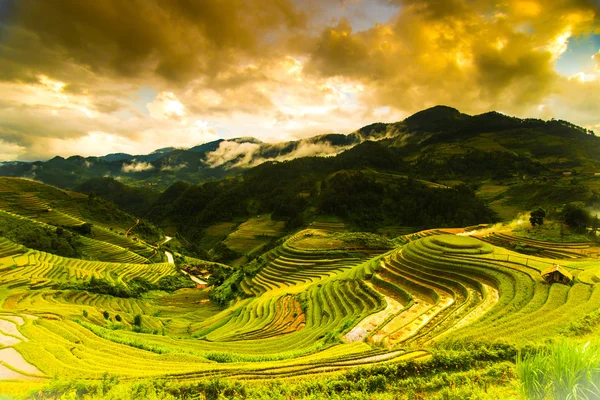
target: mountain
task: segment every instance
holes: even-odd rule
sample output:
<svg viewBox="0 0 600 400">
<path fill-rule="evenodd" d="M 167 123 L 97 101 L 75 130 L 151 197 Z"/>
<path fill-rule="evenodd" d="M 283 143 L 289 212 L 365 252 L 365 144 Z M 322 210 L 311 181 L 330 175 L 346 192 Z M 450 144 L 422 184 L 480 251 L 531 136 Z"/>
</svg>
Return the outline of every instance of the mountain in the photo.
<svg viewBox="0 0 600 400">
<path fill-rule="evenodd" d="M 129 154 L 123 153 L 112 153 L 107 155 L 99 157 L 97 157 L 101 159 L 109 162 L 116 161 L 124 161 L 122 160 L 128 161 L 134 158 L 134 156 Z"/>
<path fill-rule="evenodd" d="M 162 190 L 178 180 L 194 183 L 221 179 L 228 176 L 238 176 L 248 169 L 266 162 L 281 162 L 308 156 L 329 157 L 337 155 L 367 141 L 377 141 L 388 147 L 398 149 L 401 158 L 412 163 L 416 172 L 430 180 L 455 179 L 467 176 L 480 178 L 488 175 L 503 176 L 519 173 L 535 175 L 551 171 L 565 171 L 590 174 L 600 170 L 600 160 L 596 156 L 600 150 L 600 141 L 592 132 L 567 122 L 558 120 L 521 119 L 494 112 L 471 116 L 447 106 L 437 106 L 419 112 L 397 123 L 375 123 L 361 128 L 350 134 L 325 134 L 303 139 L 278 143 L 266 143 L 251 137 L 218 140 L 185 149 L 166 147 L 145 155 L 111 154 L 100 157 L 55 157 L 45 162 L 13 162 L 0 164 L 0 175 L 32 178 L 64 188 L 73 188 L 91 178 L 110 177 L 129 185 L 154 187 Z M 492 153 L 496 164 L 482 169 L 468 166 Z"/>
</svg>

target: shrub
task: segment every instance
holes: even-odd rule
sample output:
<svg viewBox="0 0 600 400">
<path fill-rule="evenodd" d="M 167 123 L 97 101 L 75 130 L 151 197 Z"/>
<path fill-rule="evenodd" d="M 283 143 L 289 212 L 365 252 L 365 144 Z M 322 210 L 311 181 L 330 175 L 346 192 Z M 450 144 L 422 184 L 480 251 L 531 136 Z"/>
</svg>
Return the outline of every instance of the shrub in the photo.
<svg viewBox="0 0 600 400">
<path fill-rule="evenodd" d="M 194 288 L 195 286 L 194 282 L 192 281 L 186 276 L 182 274 L 178 274 L 176 275 L 171 275 L 160 278 L 156 284 L 156 288 L 160 290 L 164 290 L 170 292 L 176 291 L 176 290 L 184 288 Z"/>
<path fill-rule="evenodd" d="M 590 224 L 591 220 L 591 216 L 589 212 L 585 209 L 581 207 L 577 206 L 573 204 L 568 204 L 562 211 L 561 215 L 566 225 L 577 232 L 582 233 L 586 231 L 586 227 Z"/>
<path fill-rule="evenodd" d="M 141 327 L 142 323 L 142 315 L 140 314 L 135 314 L 133 322 L 134 326 Z"/>
</svg>

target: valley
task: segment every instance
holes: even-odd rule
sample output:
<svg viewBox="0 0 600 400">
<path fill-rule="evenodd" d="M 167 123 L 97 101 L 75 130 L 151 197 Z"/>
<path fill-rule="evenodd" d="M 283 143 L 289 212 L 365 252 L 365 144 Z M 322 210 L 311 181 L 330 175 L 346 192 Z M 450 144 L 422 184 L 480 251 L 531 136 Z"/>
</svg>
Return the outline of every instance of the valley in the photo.
<svg viewBox="0 0 600 400">
<path fill-rule="evenodd" d="M 334 393 L 333 379 L 341 373 L 346 380 L 358 371 L 370 371 L 394 389 L 434 395 L 444 386 L 416 389 L 411 382 L 425 379 L 432 370 L 446 364 L 450 380 L 459 378 L 464 370 L 480 369 L 486 386 L 509 397 L 517 394 L 507 380 L 499 380 L 489 372 L 513 362 L 517 349 L 539 345 L 541 339 L 561 338 L 600 309 L 600 270 L 596 261 L 600 248 L 595 242 L 555 243 L 515 236 L 509 224 L 485 225 L 473 228 L 429 229 L 389 239 L 370 233 L 350 232 L 339 222 L 317 221 L 289 233 L 266 215 L 226 229 L 225 244 L 234 240 L 250 254 L 261 241 L 251 244 L 251 238 L 276 238 L 264 252 L 233 270 L 168 249 L 174 238 L 137 235 L 138 222 L 85 219 L 78 200 L 88 202 L 86 196 L 15 178 L 2 178 L 0 201 L 9 224 L 12 219 L 57 232 L 71 229 L 82 249 L 82 258 L 69 258 L 26 247 L 4 236 L 0 241 L 0 361 L 0 391 L 20 395 L 30 390 L 45 390 L 51 382 L 83 381 L 89 386 L 115 376 L 121 383 L 169 379 L 168 393 L 193 385 L 206 394 L 216 378 L 225 379 L 223 389 L 261 393 L 265 382 L 276 379 L 283 389 L 302 395 L 307 388 L 299 383 L 311 376 Z M 545 282 L 543 272 L 558 263 L 572 279 L 568 284 Z M 537 250 L 534 255 L 515 251 L 515 241 Z M 213 271 L 192 278 L 181 269 L 184 263 L 187 271 Z M 366 391 L 375 395 L 381 391 L 375 383 Z M 88 234 L 76 230 L 93 221 Z M 390 373 L 407 377 L 391 382 Z M 592 324 L 588 336 L 597 333 L 598 326 Z M 422 379 L 413 368 L 423 369 Z M 225 274 L 221 281 L 215 281 L 217 274 Z"/>
</svg>

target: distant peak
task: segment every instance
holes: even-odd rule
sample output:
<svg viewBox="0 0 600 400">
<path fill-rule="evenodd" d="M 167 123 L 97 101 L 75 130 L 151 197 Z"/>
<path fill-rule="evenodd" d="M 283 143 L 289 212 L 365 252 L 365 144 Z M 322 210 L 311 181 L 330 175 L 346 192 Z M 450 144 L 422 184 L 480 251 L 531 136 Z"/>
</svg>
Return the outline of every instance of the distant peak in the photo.
<svg viewBox="0 0 600 400">
<path fill-rule="evenodd" d="M 263 142 L 253 137 L 238 137 L 240 138 L 226 139 L 226 140 L 230 142 L 243 143 L 247 143 L 262 144 Z"/>
<path fill-rule="evenodd" d="M 447 106 L 442 105 L 438 105 L 418 112 L 407 118 L 407 120 L 424 117 L 430 117 L 434 116 L 439 118 L 441 117 L 456 116 L 461 115 L 460 111 L 454 108 Z"/>
<path fill-rule="evenodd" d="M 177 149 L 174 147 L 164 147 L 166 148 L 162 148 L 154 150 L 151 154 L 163 154 L 171 152 Z"/>
<path fill-rule="evenodd" d="M 467 114 L 462 114 L 455 108 L 440 105 L 420 111 L 405 119 L 404 122 L 409 131 L 432 132 L 437 132 L 446 130 L 452 126 L 457 121 L 469 118 Z"/>
</svg>

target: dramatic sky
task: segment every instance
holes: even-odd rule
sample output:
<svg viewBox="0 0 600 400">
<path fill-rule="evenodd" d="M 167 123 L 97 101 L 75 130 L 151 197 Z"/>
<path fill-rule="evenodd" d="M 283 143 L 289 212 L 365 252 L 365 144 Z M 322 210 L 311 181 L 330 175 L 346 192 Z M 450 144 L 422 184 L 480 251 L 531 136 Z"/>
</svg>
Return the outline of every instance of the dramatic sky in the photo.
<svg viewBox="0 0 600 400">
<path fill-rule="evenodd" d="M 60 155 L 100 155 L 113 152 L 144 153 L 166 146 L 187 147 L 219 138 L 253 136 L 265 141 L 281 141 L 329 132 L 348 133 L 374 121 L 394 122 L 427 107 L 443 103 L 470 114 L 495 110 L 520 117 L 561 118 L 600 132 L 600 0 L 158 0 L 0 0 L 0 160 L 35 160 Z"/>
</svg>

